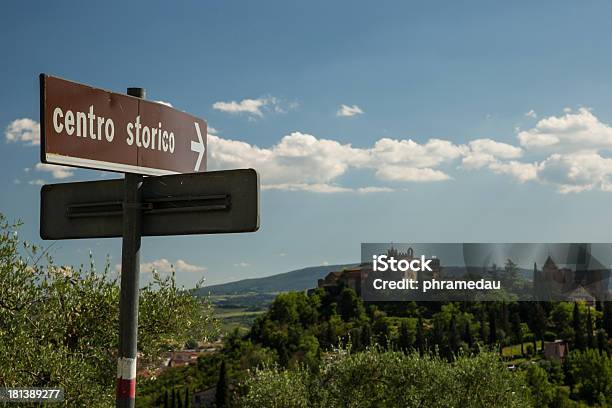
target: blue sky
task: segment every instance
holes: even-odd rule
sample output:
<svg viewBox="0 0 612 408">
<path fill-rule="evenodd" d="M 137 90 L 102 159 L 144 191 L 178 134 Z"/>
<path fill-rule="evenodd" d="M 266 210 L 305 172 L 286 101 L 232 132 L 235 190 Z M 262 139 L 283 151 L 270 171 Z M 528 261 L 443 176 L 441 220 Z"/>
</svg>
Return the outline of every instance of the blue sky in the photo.
<svg viewBox="0 0 612 408">
<path fill-rule="evenodd" d="M 210 168 L 255 167 L 262 175 L 262 228 L 253 234 L 152 238 L 143 239 L 143 282 L 152 264 L 163 270 L 175 263 L 179 282 L 189 286 L 204 275 L 209 284 L 278 273 L 305 266 L 358 261 L 361 242 L 611 242 L 612 220 L 608 215 L 612 202 L 612 75 L 612 55 L 609 51 L 612 6 L 607 2 L 451 2 L 285 2 L 109 2 L 87 5 L 76 2 L 9 2 L 0 13 L 0 51 L 2 55 L 0 82 L 0 162 L 2 166 L 0 210 L 11 219 L 23 219 L 22 237 L 38 243 L 39 184 L 118 177 L 93 171 L 37 167 L 40 146 L 33 145 L 38 118 L 38 74 L 42 72 L 120 92 L 129 86 L 146 87 L 149 99 L 160 100 L 207 120 L 214 131 L 209 143 Z M 113 266 L 120 260 L 120 239 L 57 241 L 50 251 L 59 263 L 86 264 L 90 249 L 99 264 L 109 255 Z"/>
</svg>

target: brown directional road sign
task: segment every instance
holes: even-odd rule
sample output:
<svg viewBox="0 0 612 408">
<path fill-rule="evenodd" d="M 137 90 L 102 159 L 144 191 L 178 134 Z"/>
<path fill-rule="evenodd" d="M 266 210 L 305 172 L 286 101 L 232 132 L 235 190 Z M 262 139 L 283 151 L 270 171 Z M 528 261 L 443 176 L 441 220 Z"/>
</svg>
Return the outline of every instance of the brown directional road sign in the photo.
<svg viewBox="0 0 612 408">
<path fill-rule="evenodd" d="M 47 163 L 156 176 L 172 174 L 201 172 L 206 170 L 207 123 L 201 119 L 162 104 L 118 93 L 111 92 L 46 75 L 40 74 L 41 101 L 41 161 Z"/>
</svg>

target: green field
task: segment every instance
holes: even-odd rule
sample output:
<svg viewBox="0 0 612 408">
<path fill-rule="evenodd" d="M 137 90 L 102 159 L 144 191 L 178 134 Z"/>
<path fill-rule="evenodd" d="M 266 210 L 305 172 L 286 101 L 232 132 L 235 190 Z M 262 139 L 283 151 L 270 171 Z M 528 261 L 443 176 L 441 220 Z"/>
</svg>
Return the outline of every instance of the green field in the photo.
<svg viewBox="0 0 612 408">
<path fill-rule="evenodd" d="M 502 356 L 506 357 L 519 356 L 521 355 L 521 345 L 519 344 L 508 346 L 502 348 Z M 532 342 L 523 342 L 523 348 L 526 353 L 528 346 L 534 347 Z M 541 351 L 543 349 L 543 345 L 541 341 L 536 342 L 537 351 Z"/>
<path fill-rule="evenodd" d="M 226 333 L 230 332 L 236 329 L 246 332 L 251 326 L 255 318 L 265 312 L 264 310 L 250 310 L 246 308 L 224 308 L 216 307 L 214 315 L 220 322 L 222 331 Z"/>
</svg>

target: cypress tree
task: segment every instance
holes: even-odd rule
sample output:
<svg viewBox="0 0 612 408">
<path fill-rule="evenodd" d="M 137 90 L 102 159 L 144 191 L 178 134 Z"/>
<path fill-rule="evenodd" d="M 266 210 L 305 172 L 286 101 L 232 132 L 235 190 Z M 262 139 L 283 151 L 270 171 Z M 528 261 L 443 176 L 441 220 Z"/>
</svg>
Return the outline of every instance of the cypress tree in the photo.
<svg viewBox="0 0 612 408">
<path fill-rule="evenodd" d="M 401 351 L 406 352 L 407 352 L 411 344 L 410 343 L 410 339 L 408 326 L 407 322 L 404 320 L 400 323 L 399 331 L 398 346 Z"/>
<path fill-rule="evenodd" d="M 510 327 L 509 320 L 509 314 L 508 307 L 506 303 L 507 302 L 502 302 L 501 313 L 501 328 L 506 334 L 509 330 L 509 325 Z"/>
<path fill-rule="evenodd" d="M 486 335 L 486 325 L 484 316 L 484 312 L 481 312 L 480 317 L 480 321 L 479 334 L 481 343 L 484 344 L 486 341 L 487 336 Z"/>
<path fill-rule="evenodd" d="M 165 389 L 164 398 L 164 408 L 170 408 L 169 405 L 169 398 L 168 391 L 169 390 Z"/>
<path fill-rule="evenodd" d="M 463 339 L 464 341 L 468 346 L 470 350 L 473 348 L 473 339 L 472 335 L 469 320 L 465 325 L 463 335 Z"/>
<path fill-rule="evenodd" d="M 608 338 L 612 337 L 612 301 L 604 301 L 603 304 L 602 328 L 606 331 Z"/>
<path fill-rule="evenodd" d="M 519 314 L 517 312 L 513 314 L 512 323 L 512 329 L 516 342 L 520 344 L 521 350 L 521 355 L 524 355 L 523 338 L 521 323 Z"/>
<path fill-rule="evenodd" d="M 586 346 L 584 340 L 584 330 L 582 322 L 582 317 L 578 305 L 578 303 L 574 303 L 573 316 L 572 326 L 574 331 L 574 347 L 579 350 L 584 350 Z"/>
<path fill-rule="evenodd" d="M 540 302 L 536 302 L 534 311 L 531 322 L 532 330 L 534 334 L 534 352 L 537 352 L 537 340 L 540 340 L 543 348 L 543 343 L 544 333 L 546 329 L 547 322 L 546 321 L 547 316 L 545 311 Z"/>
<path fill-rule="evenodd" d="M 590 307 L 587 306 L 587 320 L 586 324 L 587 336 L 587 342 L 588 348 L 592 349 L 596 347 L 595 340 L 593 332 L 593 325 L 591 316 Z"/>
<path fill-rule="evenodd" d="M 606 347 L 607 340 L 605 331 L 603 329 L 599 329 L 598 331 L 597 329 L 597 344 L 598 350 L 602 353 L 603 353 Z"/>
<path fill-rule="evenodd" d="M 176 405 L 176 394 L 174 389 L 172 389 L 171 398 L 171 408 L 177 408 Z"/>
<path fill-rule="evenodd" d="M 365 323 L 362 328 L 361 331 L 361 343 L 364 348 L 366 348 L 370 346 L 371 345 L 372 333 L 371 327 L 369 323 Z"/>
<path fill-rule="evenodd" d="M 185 389 L 184 404 L 184 408 L 189 408 L 191 404 L 190 403 L 189 388 L 186 387 Z"/>
<path fill-rule="evenodd" d="M 540 274 L 537 268 L 537 264 L 535 263 L 534 262 L 533 277 L 533 295 L 534 299 L 539 299 L 541 295 L 541 279 Z"/>
<path fill-rule="evenodd" d="M 489 345 L 493 345 L 497 343 L 497 333 L 496 324 L 495 313 L 493 309 L 489 312 Z"/>
<path fill-rule="evenodd" d="M 419 317 L 417 322 L 415 346 L 418 351 L 420 356 L 424 356 L 425 346 L 425 340 L 424 333 L 423 322 L 421 317 Z"/>
<path fill-rule="evenodd" d="M 358 328 L 353 328 L 350 333 L 351 349 L 353 351 L 359 351 L 363 350 L 363 348 L 361 342 L 361 335 L 362 331 Z"/>
<path fill-rule="evenodd" d="M 216 406 L 218 408 L 224 408 L 228 407 L 229 403 L 229 393 L 226 366 L 225 360 L 222 360 L 220 367 L 219 376 L 216 388 L 215 398 Z"/>
<path fill-rule="evenodd" d="M 454 315 L 450 319 L 448 334 L 448 338 L 449 350 L 450 352 L 448 357 L 451 359 L 458 353 L 459 349 L 459 343 L 460 339 L 458 331 L 456 325 L 456 319 Z"/>
</svg>

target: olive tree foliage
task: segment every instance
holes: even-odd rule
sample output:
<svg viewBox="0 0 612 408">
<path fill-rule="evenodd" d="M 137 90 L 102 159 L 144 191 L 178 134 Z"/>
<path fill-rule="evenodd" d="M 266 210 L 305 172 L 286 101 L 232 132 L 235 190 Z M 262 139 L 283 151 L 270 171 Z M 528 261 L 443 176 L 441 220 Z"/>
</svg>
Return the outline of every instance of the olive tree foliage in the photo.
<svg viewBox="0 0 612 408">
<path fill-rule="evenodd" d="M 114 399 L 118 334 L 119 276 L 111 276 L 108 261 L 103 270 L 98 272 L 92 261 L 87 269 L 58 266 L 39 248 L 20 241 L 17 233 L 18 225 L 10 224 L 0 212 L 0 387 L 63 387 L 67 406 L 111 406 Z M 204 339 L 217 336 L 218 326 L 212 315 L 212 308 L 207 300 L 194 297 L 191 292 L 177 287 L 173 275 L 166 277 L 154 274 L 152 282 L 140 290 L 139 336 L 138 347 L 142 355 L 138 368 L 156 364 L 164 350 L 184 344 L 188 338 Z"/>
<path fill-rule="evenodd" d="M 528 387 L 522 373 L 510 372 L 495 354 L 484 353 L 474 356 L 459 356 L 453 363 L 439 357 L 421 356 L 416 352 L 408 354 L 392 351 L 382 351 L 376 348 L 370 348 L 363 352 L 353 354 L 340 350 L 329 356 L 318 371 L 299 368 L 282 371 L 274 368 L 255 370 L 242 386 L 245 392 L 236 405 L 243 407 L 269 407 L 273 408 L 296 407 L 482 407 L 533 407 Z"/>
</svg>

